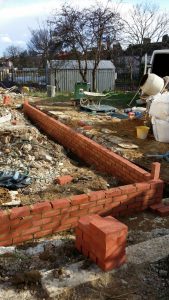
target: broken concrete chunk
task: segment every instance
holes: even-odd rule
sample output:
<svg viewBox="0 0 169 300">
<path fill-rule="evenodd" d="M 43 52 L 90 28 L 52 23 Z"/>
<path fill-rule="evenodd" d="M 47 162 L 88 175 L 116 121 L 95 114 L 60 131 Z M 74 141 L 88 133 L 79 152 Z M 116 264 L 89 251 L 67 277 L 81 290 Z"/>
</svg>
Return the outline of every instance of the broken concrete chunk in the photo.
<svg viewBox="0 0 169 300">
<path fill-rule="evenodd" d="M 22 147 L 23 151 L 26 152 L 26 153 L 31 151 L 32 149 L 32 145 L 30 144 L 24 144 Z"/>
</svg>

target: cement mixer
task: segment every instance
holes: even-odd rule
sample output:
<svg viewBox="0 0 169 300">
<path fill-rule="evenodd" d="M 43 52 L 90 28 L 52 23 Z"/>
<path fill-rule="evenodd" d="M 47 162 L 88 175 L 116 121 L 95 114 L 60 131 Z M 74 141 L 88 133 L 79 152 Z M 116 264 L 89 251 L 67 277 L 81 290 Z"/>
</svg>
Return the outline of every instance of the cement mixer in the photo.
<svg viewBox="0 0 169 300">
<path fill-rule="evenodd" d="M 164 79 L 156 75 L 156 74 L 151 73 L 149 74 L 145 74 L 142 78 L 140 84 L 140 88 L 143 93 L 149 96 L 153 96 L 161 92 L 164 88 L 165 84 Z"/>
</svg>

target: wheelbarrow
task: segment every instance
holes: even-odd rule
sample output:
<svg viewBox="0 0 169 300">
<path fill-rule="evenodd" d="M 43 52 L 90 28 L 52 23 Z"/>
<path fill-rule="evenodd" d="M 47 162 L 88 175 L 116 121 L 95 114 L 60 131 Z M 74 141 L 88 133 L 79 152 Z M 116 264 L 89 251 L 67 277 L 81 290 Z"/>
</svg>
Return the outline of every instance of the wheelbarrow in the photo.
<svg viewBox="0 0 169 300">
<path fill-rule="evenodd" d="M 169 161 L 169 151 L 165 152 L 167 153 L 161 154 L 150 154 L 145 156 L 148 157 L 155 157 L 161 159 L 165 159 L 168 163 Z"/>
<path fill-rule="evenodd" d="M 83 96 L 80 100 L 80 104 L 81 108 L 86 110 L 86 109 L 90 111 L 101 112 L 113 112 L 117 109 L 112 106 L 108 105 L 101 105 L 101 101 L 106 100 L 112 99 L 110 93 L 105 94 L 92 92 L 84 91 L 83 90 L 84 98 Z"/>
<path fill-rule="evenodd" d="M 82 106 L 86 106 L 93 105 L 97 107 L 100 107 L 101 101 L 104 99 L 105 100 L 107 96 L 107 94 L 97 93 L 93 92 L 83 91 L 84 96 L 85 97 L 80 100 L 80 105 Z"/>
</svg>

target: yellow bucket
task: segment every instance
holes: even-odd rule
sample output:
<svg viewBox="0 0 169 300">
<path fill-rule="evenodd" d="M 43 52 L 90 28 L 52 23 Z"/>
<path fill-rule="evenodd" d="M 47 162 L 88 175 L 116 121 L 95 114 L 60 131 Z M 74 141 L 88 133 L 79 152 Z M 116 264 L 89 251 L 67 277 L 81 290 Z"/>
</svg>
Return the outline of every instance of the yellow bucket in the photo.
<svg viewBox="0 0 169 300">
<path fill-rule="evenodd" d="M 137 131 L 137 138 L 142 139 L 146 139 L 150 128 L 146 126 L 138 126 L 136 127 Z"/>
</svg>

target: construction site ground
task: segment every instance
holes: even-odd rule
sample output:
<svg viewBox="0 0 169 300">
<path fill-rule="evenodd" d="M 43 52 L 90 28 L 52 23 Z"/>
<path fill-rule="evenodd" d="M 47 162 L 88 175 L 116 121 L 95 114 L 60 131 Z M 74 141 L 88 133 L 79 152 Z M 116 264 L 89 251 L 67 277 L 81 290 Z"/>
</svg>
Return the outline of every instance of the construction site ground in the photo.
<svg viewBox="0 0 169 300">
<path fill-rule="evenodd" d="M 67 103 L 63 103 L 51 102 L 50 100 L 42 101 L 37 101 L 36 103 L 37 107 L 46 112 L 53 117 L 57 119 L 94 140 L 99 143 L 111 149 L 115 152 L 147 170 L 150 171 L 152 162 L 159 161 L 161 164 L 161 178 L 167 183 L 169 183 L 169 163 L 162 159 L 159 159 L 155 157 L 146 157 L 146 155 L 153 154 L 162 154 L 168 151 L 168 143 L 162 143 L 155 140 L 153 134 L 152 127 L 149 133 L 147 139 L 143 140 L 137 138 L 136 127 L 144 124 L 144 118 L 131 120 L 130 119 L 124 120 L 120 120 L 116 118 L 113 118 L 103 113 L 95 114 L 89 113 L 85 111 L 82 111 L 77 108 L 75 108 L 71 102 Z M 82 127 L 80 123 L 84 123 Z M 92 128 L 85 127 L 86 125 Z M 139 148 L 133 147 L 135 146 Z"/>
<path fill-rule="evenodd" d="M 136 265 L 128 262 L 127 267 L 120 268 L 116 273 L 112 273 L 108 281 L 105 277 L 76 287 L 67 294 L 58 297 L 51 295 L 43 280 L 44 273 L 50 272 L 52 277 L 62 282 L 65 277 L 74 276 L 64 271 L 67 266 L 74 263 L 82 262 L 82 266 L 79 270 L 79 275 L 82 269 L 86 270 L 94 264 L 87 260 L 74 248 L 74 233 L 73 230 L 14 247 L 13 251 L 8 250 L 0 254 L 0 299 L 28 299 L 32 300 L 39 299 L 81 299 L 88 300 L 93 299 L 150 300 L 167 300 L 169 296 L 169 256 L 153 262 L 146 262 Z M 0 171 L 13 169 L 23 172 L 28 172 L 32 180 L 31 184 L 23 189 L 19 189 L 15 199 L 19 199 L 21 205 L 77 194 L 85 193 L 91 190 L 99 190 L 122 184 L 119 180 L 97 172 L 91 167 L 87 166 L 60 145 L 49 139 L 44 133 L 40 131 L 24 117 L 22 110 L 10 107 L 5 108 L 13 115 L 12 119 L 18 121 L 13 123 L 4 123 L 0 125 L 1 158 Z M 152 162 L 158 160 L 154 158 L 147 158 L 145 154 L 164 153 L 168 150 L 168 144 L 156 142 L 151 130 L 146 140 L 136 139 L 136 126 L 143 124 L 143 120 L 119 120 L 111 118 L 104 114 L 90 114 L 76 108 L 72 103 L 59 103 L 35 98 L 30 100 L 35 106 L 81 133 L 146 169 L 150 171 Z M 169 218 L 161 218 L 147 211 L 132 216 L 119 219 L 129 226 L 128 247 L 146 241 L 150 241 L 150 248 L 152 239 L 169 235 Z M 59 186 L 53 181 L 57 176 L 70 175 L 74 178 L 73 182 L 65 186 Z M 161 178 L 166 182 L 166 188 L 169 180 L 169 164 L 162 159 L 161 164 Z M 1 209 L 8 207 L 4 204 L 10 201 L 12 197 L 8 189 L 1 188 Z M 5 107 L 1 106 L 2 112 Z"/>
</svg>

